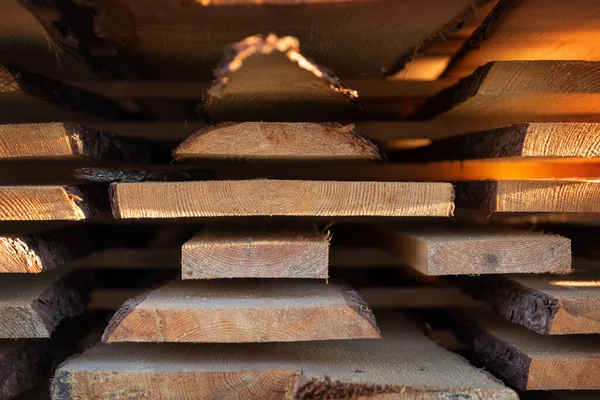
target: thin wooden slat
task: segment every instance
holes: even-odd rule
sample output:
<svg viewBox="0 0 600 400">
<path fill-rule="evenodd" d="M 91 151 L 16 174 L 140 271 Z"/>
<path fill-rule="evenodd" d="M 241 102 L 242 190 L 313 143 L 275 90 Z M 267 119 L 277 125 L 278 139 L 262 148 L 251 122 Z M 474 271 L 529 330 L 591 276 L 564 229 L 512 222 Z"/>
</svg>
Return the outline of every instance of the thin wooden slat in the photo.
<svg viewBox="0 0 600 400">
<path fill-rule="evenodd" d="M 382 340 L 322 341 L 287 343 L 236 344 L 149 344 L 117 343 L 96 345 L 82 354 L 70 359 L 59 368 L 53 382 L 52 394 L 55 399 L 83 397 L 110 397 L 131 386 L 149 398 L 182 399 L 191 392 L 198 399 L 221 397 L 256 398 L 265 399 L 280 398 L 285 394 L 291 398 L 339 398 L 375 396 L 444 398 L 450 396 L 459 396 L 475 399 L 517 400 L 516 393 L 470 365 L 462 358 L 439 347 L 429 340 L 407 319 L 401 315 L 395 315 L 385 321 Z"/>
<path fill-rule="evenodd" d="M 571 271 L 571 251 L 570 240 L 559 236 L 512 229 L 485 229 L 435 226 L 430 228 L 390 228 L 381 230 L 382 244 L 387 251 L 399 258 L 409 266 L 427 275 L 460 275 L 522 273 L 542 273 L 546 272 L 563 273 Z"/>
<path fill-rule="evenodd" d="M 175 281 L 138 296 L 125 303 L 112 319 L 103 336 L 103 342 L 215 342 L 219 343 L 266 342 L 366 338 L 380 338 L 373 315 L 355 291 L 346 288 L 315 281 L 279 280 L 240 280 L 236 281 Z"/>
<path fill-rule="evenodd" d="M 48 338 L 56 327 L 64 318 L 72 317 L 84 313 L 84 303 L 81 290 L 77 287 L 83 284 L 80 277 L 78 282 L 70 275 L 73 271 L 67 268 L 61 268 L 46 273 L 34 275 L 11 274 L 3 276 L 0 282 L 0 338 Z"/>
<path fill-rule="evenodd" d="M 586 212 L 595 213 L 600 212 L 600 185 L 596 182 L 533 181 L 489 181 L 485 182 L 468 182 L 458 184 L 456 188 L 456 205 L 460 208 L 473 208 L 496 212 Z"/>
<path fill-rule="evenodd" d="M 260 227 L 252 229 L 223 229 L 209 227 L 188 241 L 182 247 L 181 263 L 182 279 L 257 278 L 299 278 L 328 279 L 329 236 L 327 232 L 319 232 L 316 227 L 296 229 L 261 229 Z"/>
<path fill-rule="evenodd" d="M 116 218 L 176 218 L 242 216 L 309 216 L 318 217 L 341 216 L 451 216 L 453 191 L 451 184 L 442 183 L 356 182 L 266 180 L 236 181 L 119 183 L 111 185 L 111 199 L 113 207 L 113 213 Z"/>
<path fill-rule="evenodd" d="M 97 213 L 99 210 L 93 200 L 87 193 L 80 188 L 69 186 L 0 186 L 0 221 L 31 221 L 54 220 L 81 220 L 86 219 Z"/>
<path fill-rule="evenodd" d="M 173 156 L 179 160 L 208 159 L 239 159 L 266 160 L 377 160 L 381 158 L 376 147 L 356 133 L 353 125 L 305 123 L 282 123 L 246 122 L 244 123 L 224 123 L 204 129 L 189 137 L 175 149 Z"/>
<path fill-rule="evenodd" d="M 481 310 L 471 310 L 459 317 L 462 321 L 456 322 L 463 325 L 459 338 L 464 339 L 487 368 L 503 377 L 512 386 L 519 390 L 600 390 L 600 378 L 595 372 L 600 366 L 600 342 L 578 335 L 550 336 L 540 335 L 521 326 L 509 323 L 496 314 Z M 469 321 L 463 321 L 464 316 Z"/>
<path fill-rule="evenodd" d="M 459 282 L 469 293 L 485 302 L 510 322 L 521 325 L 538 333 L 548 335 L 585 334 L 600 333 L 600 267 L 596 264 L 592 264 L 577 260 L 574 264 L 574 272 L 566 275 L 514 275 L 474 278 L 461 278 Z"/>
</svg>

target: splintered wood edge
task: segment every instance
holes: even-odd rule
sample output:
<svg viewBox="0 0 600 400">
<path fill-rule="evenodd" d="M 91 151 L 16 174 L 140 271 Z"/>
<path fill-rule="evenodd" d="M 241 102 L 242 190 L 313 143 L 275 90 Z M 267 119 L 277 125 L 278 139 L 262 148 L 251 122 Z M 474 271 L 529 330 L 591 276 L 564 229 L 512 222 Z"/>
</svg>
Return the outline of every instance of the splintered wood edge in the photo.
<svg viewBox="0 0 600 400">
<path fill-rule="evenodd" d="M 8 398 L 12 398 L 33 388 L 39 384 L 51 366 L 53 355 L 48 353 L 49 348 L 48 344 L 41 341 L 21 339 L 13 341 L 10 345 L 13 350 L 0 357 L 0 378 L 4 383 L 2 386 L 2 395 Z"/>
<path fill-rule="evenodd" d="M 11 72 L 4 65 L 0 64 L 0 93 L 18 93 L 22 92 L 18 83 Z"/>
<path fill-rule="evenodd" d="M 189 137 L 177 147 L 173 153 L 174 157 L 179 160 L 205 158 L 278 159 L 308 158 L 354 159 L 381 160 L 378 148 L 354 130 L 355 124 L 343 125 L 336 123 L 297 123 L 275 122 L 247 122 L 237 123 L 225 122 L 201 130 Z M 266 147 L 252 148 L 246 144 L 262 141 Z M 286 128 L 294 130 L 300 127 L 301 133 L 286 132 Z"/>
<path fill-rule="evenodd" d="M 291 36 L 279 37 L 271 33 L 266 37 L 259 35 L 251 36 L 244 39 L 225 48 L 223 62 L 214 72 L 215 78 L 210 88 L 207 89 L 205 101 L 213 97 L 220 97 L 222 92 L 228 85 L 229 79 L 226 75 L 243 67 L 243 61 L 256 54 L 271 54 L 274 50 L 283 54 L 293 63 L 297 63 L 298 67 L 314 74 L 317 78 L 322 79 L 327 82 L 332 90 L 340 93 L 346 97 L 352 102 L 356 102 L 358 95 L 357 91 L 350 89 L 343 85 L 338 77 L 334 76 L 331 72 L 307 59 L 300 52 L 300 44 L 297 38 Z"/>
</svg>

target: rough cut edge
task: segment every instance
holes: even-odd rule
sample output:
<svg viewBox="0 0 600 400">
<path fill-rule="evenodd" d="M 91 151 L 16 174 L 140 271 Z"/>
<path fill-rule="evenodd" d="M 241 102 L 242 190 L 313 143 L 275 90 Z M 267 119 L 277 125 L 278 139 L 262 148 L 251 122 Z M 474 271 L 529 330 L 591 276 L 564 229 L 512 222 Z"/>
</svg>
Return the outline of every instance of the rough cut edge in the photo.
<svg viewBox="0 0 600 400">
<path fill-rule="evenodd" d="M 0 63 L 0 93 L 20 93 L 21 91 L 17 81 L 9 70 Z"/>
<path fill-rule="evenodd" d="M 314 123 L 312 124 L 324 126 L 328 129 L 334 130 L 341 135 L 344 135 L 358 147 L 362 148 L 368 159 L 377 160 L 382 160 L 378 147 L 364 137 L 355 130 L 355 124 L 349 124 L 345 125 L 334 122 L 330 123 Z M 187 153 L 187 147 L 197 140 L 202 136 L 214 131 L 245 123 L 247 122 L 224 122 L 204 128 L 191 135 L 180 144 L 173 152 L 173 157 L 180 160 L 199 158 L 193 154 Z M 289 124 L 285 122 L 270 122 L 274 125 Z M 231 156 L 234 157 L 237 155 L 232 153 Z M 266 122 L 255 122 L 258 123 L 268 123 Z M 253 159 L 255 157 L 248 157 Z"/>
<path fill-rule="evenodd" d="M 46 269 L 43 263 L 39 254 L 33 247 L 31 241 L 28 237 L 0 237 L 0 246 L 4 247 L 8 253 L 14 255 L 14 260 L 24 259 L 26 265 L 22 265 L 22 269 L 11 271 L 5 270 L 4 273 L 38 273 Z"/>
<path fill-rule="evenodd" d="M 265 38 L 261 35 L 250 36 L 225 48 L 223 61 L 219 67 L 214 71 L 215 78 L 210 88 L 207 89 L 206 96 L 218 98 L 221 97 L 221 93 L 227 86 L 229 82 L 229 78 L 227 74 L 236 71 L 242 67 L 244 60 L 256 54 L 268 55 L 275 51 L 285 54 L 290 61 L 296 63 L 299 67 L 312 73 L 317 77 L 326 81 L 329 85 L 331 89 L 344 95 L 352 102 L 356 102 L 359 95 L 357 91 L 348 88 L 341 83 L 340 79 L 327 69 L 314 63 L 310 60 L 304 57 L 300 52 L 300 45 L 298 39 L 291 36 L 287 36 L 278 38 L 275 34 L 271 33 Z"/>
<path fill-rule="evenodd" d="M 341 286 L 340 291 L 346 303 L 357 315 L 363 319 L 374 329 L 379 339 L 381 336 L 381 332 L 378 327 L 374 316 L 372 311 L 367 304 L 362 298 L 358 292 L 348 286 Z"/>
<path fill-rule="evenodd" d="M 445 112 L 466 101 L 470 98 L 476 95 L 479 89 L 484 82 L 487 76 L 495 64 L 491 62 L 483 66 L 479 67 L 470 75 L 459 80 L 455 85 L 443 90 L 425 102 L 425 104 L 413 114 L 412 119 L 419 120 L 428 120 L 439 116 Z"/>
<path fill-rule="evenodd" d="M 493 212 L 497 212 L 497 181 L 469 181 L 456 184 L 456 188 L 455 192 L 456 196 L 456 207 L 460 208 L 475 209 L 482 209 L 486 211 Z"/>
<path fill-rule="evenodd" d="M 94 208 L 89 202 L 88 196 L 85 195 L 81 189 L 73 186 L 68 186 L 63 189 L 65 196 L 67 200 L 72 206 L 72 210 L 76 220 L 81 220 L 89 218 L 97 212 Z"/>
<path fill-rule="evenodd" d="M 149 296 L 152 291 L 152 288 L 132 298 L 127 300 L 119 309 L 111 319 L 108 324 L 102 336 L 101 342 L 108 343 L 112 342 L 111 338 L 114 332 L 135 309 L 138 306 Z"/>
<path fill-rule="evenodd" d="M 151 181 L 156 182 L 171 182 L 186 181 L 213 180 L 217 176 L 215 171 L 206 169 L 182 171 L 173 171 L 157 170 L 153 171 L 143 170 L 132 170 L 128 171 L 115 169 L 116 170 L 88 167 L 76 168 L 71 175 L 74 179 L 97 183 L 111 183 L 118 182 L 131 183 Z"/>
<path fill-rule="evenodd" d="M 40 383 L 43 376 L 51 366 L 52 360 L 46 341 L 37 340 L 28 340 L 13 352 L 10 353 L 0 359 L 0 369 L 5 380 L 0 385 L 0 394 L 11 398 L 32 389 Z"/>
<path fill-rule="evenodd" d="M 43 292 L 31 306 L 35 313 L 37 314 L 47 330 L 47 336 L 43 337 L 50 337 L 55 328 L 58 326 L 63 319 L 83 314 L 85 311 L 85 297 L 80 289 L 75 289 L 74 285 L 78 284 L 73 276 L 66 276 L 53 284 Z"/>
</svg>

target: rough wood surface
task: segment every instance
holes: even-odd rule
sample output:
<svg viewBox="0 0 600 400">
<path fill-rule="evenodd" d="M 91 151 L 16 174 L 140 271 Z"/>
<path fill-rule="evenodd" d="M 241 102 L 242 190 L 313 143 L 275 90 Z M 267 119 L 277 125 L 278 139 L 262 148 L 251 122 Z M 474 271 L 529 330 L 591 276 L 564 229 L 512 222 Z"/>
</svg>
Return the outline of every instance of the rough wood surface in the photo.
<svg viewBox="0 0 600 400">
<path fill-rule="evenodd" d="M 215 80 L 204 96 L 202 108 L 212 120 L 227 121 L 331 121 L 356 119 L 362 115 L 357 92 L 344 86 L 332 72 L 313 63 L 300 53 L 300 46 L 297 38 L 288 36 L 279 38 L 271 33 L 266 38 L 260 35 L 248 37 L 228 47 L 221 65 L 215 71 Z"/>
<path fill-rule="evenodd" d="M 328 279 L 329 237 L 328 232 L 320 232 L 315 226 L 296 229 L 273 229 L 257 227 L 250 229 L 218 228 L 208 227 L 182 246 L 181 265 L 182 279 L 256 278 L 299 278 Z"/>
<path fill-rule="evenodd" d="M 479 309 L 466 312 L 456 317 L 461 319 L 456 323 L 465 326 L 460 327 L 460 338 L 464 338 L 477 356 L 489 370 L 502 376 L 512 386 L 519 390 L 600 390 L 600 378 L 595 372 L 600 366 L 600 342 L 579 335 L 547 336 L 538 334 L 521 326 L 507 322 L 499 316 L 489 311 Z"/>
<path fill-rule="evenodd" d="M 153 144 L 147 140 L 117 136 L 113 134 L 71 123 L 52 123 L 30 124 L 8 124 L 0 125 L 0 159 L 47 158 L 78 158 L 83 157 L 90 158 L 124 160 L 134 162 L 168 161 L 169 157 L 167 149 Z"/>
<path fill-rule="evenodd" d="M 508 275 L 500 277 L 470 278 L 461 278 L 460 283 L 468 292 L 484 301 L 509 321 L 526 327 L 540 334 L 553 335 L 600 333 L 600 270 L 597 263 L 591 263 L 576 259 L 573 273 L 562 275 Z"/>
<path fill-rule="evenodd" d="M 431 145 L 398 153 L 398 158 L 404 161 L 464 160 L 473 159 L 512 157 L 598 157 L 600 153 L 600 124 L 588 123 L 530 123 L 521 124 L 434 141 Z"/>
<path fill-rule="evenodd" d="M 78 187 L 56 186 L 0 186 L 0 221 L 30 221 L 53 220 L 82 220 L 90 217 L 95 214 L 98 210 L 88 196 Z"/>
<path fill-rule="evenodd" d="M 569 272 L 571 268 L 571 248 L 569 239 L 555 235 L 512 229 L 437 227 L 427 228 L 390 228 L 381 230 L 382 244 L 388 252 L 398 257 L 409 266 L 427 275 L 462 275 L 485 274 L 527 273 L 542 273 L 549 272 L 560 273 Z"/>
<path fill-rule="evenodd" d="M 26 274 L 16 274 L 4 275 L 0 281 L 0 338 L 48 338 L 59 323 L 65 318 L 81 314 L 84 310 L 84 299 L 80 290 L 74 287 L 74 283 L 81 284 L 81 282 L 69 282 L 69 275 L 73 270 L 66 268 L 61 268 L 41 274 L 34 275 Z"/>
<path fill-rule="evenodd" d="M 123 395 L 123 388 L 131 388 L 126 393 L 135 396 L 166 399 L 183 399 L 192 392 L 197 399 L 228 397 L 236 399 L 327 398 L 371 397 L 376 398 L 437 399 L 459 397 L 474 399 L 516 400 L 518 395 L 482 371 L 474 368 L 462 358 L 441 348 L 429 340 L 406 318 L 399 314 L 385 320 L 382 340 L 323 341 L 286 343 L 235 344 L 149 344 L 117 343 L 96 345 L 82 354 L 71 358 L 61 365 L 53 382 L 53 398 L 63 400 L 89 396 L 103 398 Z"/>
<path fill-rule="evenodd" d="M 124 183 L 111 184 L 111 196 L 113 215 L 117 218 L 170 218 L 248 216 L 308 216 L 319 217 L 342 216 L 446 216 L 452 215 L 453 205 L 453 187 L 446 183 L 358 182 L 267 180 L 233 181 Z"/>
<path fill-rule="evenodd" d="M 533 181 L 484 181 L 480 182 L 469 182 L 461 183 L 456 186 L 456 205 L 460 208 L 473 208 L 496 212 L 588 212 L 593 213 L 600 212 L 600 185 L 596 182 Z"/>
<path fill-rule="evenodd" d="M 0 340 L 0 399 L 11 399 L 35 387 L 40 384 L 44 376 L 48 371 L 51 366 L 51 357 L 46 347 L 49 343 L 36 340 L 5 340 Z"/>
<path fill-rule="evenodd" d="M 0 273 L 38 273 L 53 269 L 92 252 L 96 246 L 85 229 L 71 227 L 29 234 L 0 235 Z"/>
<path fill-rule="evenodd" d="M 380 338 L 372 313 L 356 292 L 350 289 L 317 281 L 277 280 L 240 280 L 236 281 L 174 281 L 156 289 L 138 296 L 125 303 L 112 319 L 103 336 L 103 342 L 215 342 L 219 343 L 266 342 L 366 338 Z"/>
<path fill-rule="evenodd" d="M 246 122 L 244 123 L 225 123 L 204 129 L 186 139 L 174 152 L 174 157 L 179 160 L 200 159 L 217 159 L 288 160 L 377 160 L 381 158 L 376 147 L 354 131 L 354 125 L 343 126 L 339 124 Z"/>
<path fill-rule="evenodd" d="M 436 120 L 448 123 L 468 120 L 474 130 L 494 128 L 514 124 L 533 122 L 600 122 L 600 108 L 597 103 L 600 98 L 600 85 L 595 77 L 600 73 L 600 62 L 574 61 L 502 61 L 491 63 L 477 69 L 473 74 L 435 96 L 425 103 L 415 116 L 426 119 L 437 117 Z"/>
</svg>

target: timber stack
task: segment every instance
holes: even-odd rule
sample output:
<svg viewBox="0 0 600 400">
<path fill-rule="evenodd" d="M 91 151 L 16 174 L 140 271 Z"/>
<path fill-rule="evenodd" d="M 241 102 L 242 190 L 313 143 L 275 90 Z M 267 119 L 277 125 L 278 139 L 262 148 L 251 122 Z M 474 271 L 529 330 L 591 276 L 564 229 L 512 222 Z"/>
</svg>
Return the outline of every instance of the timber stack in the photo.
<svg viewBox="0 0 600 400">
<path fill-rule="evenodd" d="M 600 14 L 600 3 L 594 0 L 433 0 L 189 0 L 5 0 L 0 35 L 0 399 L 408 399 L 600 399 L 600 258 L 595 243 L 600 234 L 600 32 L 592 16 Z"/>
</svg>

